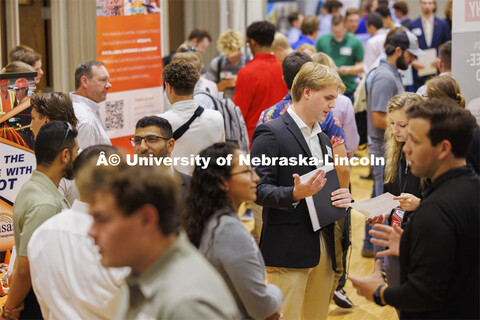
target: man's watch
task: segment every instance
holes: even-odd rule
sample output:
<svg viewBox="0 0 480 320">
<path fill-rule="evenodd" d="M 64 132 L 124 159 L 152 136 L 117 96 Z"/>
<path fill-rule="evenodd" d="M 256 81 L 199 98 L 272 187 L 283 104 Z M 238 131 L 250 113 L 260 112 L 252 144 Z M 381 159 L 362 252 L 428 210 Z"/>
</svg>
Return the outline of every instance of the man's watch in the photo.
<svg viewBox="0 0 480 320">
<path fill-rule="evenodd" d="M 386 286 L 384 285 L 386 284 L 381 284 L 376 290 L 373 295 L 373 299 L 376 304 L 380 306 L 384 306 L 387 304 L 383 304 L 381 300 L 380 293 L 381 289 Z"/>
</svg>

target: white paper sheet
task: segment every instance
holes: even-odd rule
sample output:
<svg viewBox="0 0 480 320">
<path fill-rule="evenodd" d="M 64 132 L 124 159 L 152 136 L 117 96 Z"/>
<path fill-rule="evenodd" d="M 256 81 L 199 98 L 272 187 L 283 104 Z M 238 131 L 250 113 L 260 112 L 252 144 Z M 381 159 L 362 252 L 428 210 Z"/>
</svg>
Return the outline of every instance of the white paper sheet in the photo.
<svg viewBox="0 0 480 320">
<path fill-rule="evenodd" d="M 420 56 L 417 57 L 418 62 L 424 66 L 424 68 L 418 70 L 418 75 L 423 77 L 424 76 L 435 74 L 437 70 L 436 66 L 432 66 L 432 63 L 434 63 L 437 57 L 437 53 L 435 48 L 431 48 L 433 49 L 427 49 L 423 50 L 425 54 L 426 55 Z"/>
<path fill-rule="evenodd" d="M 350 203 L 349 206 L 356 210 L 367 218 L 379 216 L 381 214 L 385 215 L 390 213 L 392 209 L 400 205 L 399 200 L 393 200 L 394 195 L 388 192 L 374 198 L 358 202 Z"/>
</svg>

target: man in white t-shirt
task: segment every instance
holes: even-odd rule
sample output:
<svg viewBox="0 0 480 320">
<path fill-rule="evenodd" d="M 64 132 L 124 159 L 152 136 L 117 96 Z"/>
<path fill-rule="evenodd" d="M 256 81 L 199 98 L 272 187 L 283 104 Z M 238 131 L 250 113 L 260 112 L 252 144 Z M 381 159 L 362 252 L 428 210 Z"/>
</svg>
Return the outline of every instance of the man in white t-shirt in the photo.
<svg viewBox="0 0 480 320">
<path fill-rule="evenodd" d="M 200 114 L 199 106 L 194 102 L 193 97 L 194 88 L 199 78 L 200 74 L 193 64 L 183 61 L 173 62 L 166 66 L 163 72 L 163 78 L 165 82 L 165 89 L 167 97 L 172 106 L 170 111 L 157 115 L 168 120 L 171 125 L 174 132 L 175 143 L 175 148 L 172 152 L 172 158 L 181 157 L 191 159 L 200 153 L 200 151 L 217 142 L 221 142 L 225 141 L 224 121 L 222 115 L 217 111 L 209 109 L 204 109 L 199 116 L 195 118 L 183 135 L 178 137 L 175 131 L 181 127 L 190 120 L 195 113 Z M 179 162 L 175 165 L 175 169 L 187 175 L 191 175 L 194 168 L 190 163 L 186 165 Z"/>
</svg>

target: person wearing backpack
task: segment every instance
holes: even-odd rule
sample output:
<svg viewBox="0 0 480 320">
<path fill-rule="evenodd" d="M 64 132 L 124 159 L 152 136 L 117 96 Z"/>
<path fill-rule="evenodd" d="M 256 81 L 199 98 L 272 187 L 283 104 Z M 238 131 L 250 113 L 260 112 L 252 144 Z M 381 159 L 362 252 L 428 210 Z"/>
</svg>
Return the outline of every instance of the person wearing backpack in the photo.
<svg viewBox="0 0 480 320">
<path fill-rule="evenodd" d="M 198 71 L 193 64 L 181 60 L 172 62 L 163 69 L 163 78 L 165 82 L 165 89 L 167 97 L 172 105 L 172 109 L 157 116 L 164 118 L 169 121 L 172 126 L 174 139 L 176 140 L 175 148 L 172 152 L 172 158 L 185 157 L 189 159 L 196 156 L 202 150 L 214 143 L 225 141 L 225 134 L 223 116 L 217 111 L 200 107 L 194 102 L 193 97 L 194 88 L 199 79 L 200 75 Z M 174 164 L 174 168 L 184 174 L 191 175 L 193 171 L 194 165 L 190 163 L 187 164 L 178 162 Z"/>
<path fill-rule="evenodd" d="M 251 56 L 242 52 L 241 49 L 244 45 L 244 37 L 238 32 L 229 29 L 221 34 L 217 42 L 217 50 L 223 54 L 212 59 L 212 60 L 206 74 L 207 79 L 216 83 L 218 87 L 218 91 L 224 93 L 223 97 L 233 99 L 238 71 L 247 64 L 251 60 Z"/>
</svg>

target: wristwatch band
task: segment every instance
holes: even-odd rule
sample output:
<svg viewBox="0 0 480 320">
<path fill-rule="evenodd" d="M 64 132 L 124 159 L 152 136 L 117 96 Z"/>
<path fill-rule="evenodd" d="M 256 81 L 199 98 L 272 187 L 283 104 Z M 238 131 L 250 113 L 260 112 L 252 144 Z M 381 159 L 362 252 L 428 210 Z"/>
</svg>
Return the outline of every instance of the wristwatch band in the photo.
<svg viewBox="0 0 480 320">
<path fill-rule="evenodd" d="M 376 290 L 373 295 L 373 299 L 376 304 L 381 306 L 385 306 L 387 304 L 383 304 L 380 297 L 380 291 L 384 286 L 385 288 L 385 284 L 381 284 Z"/>
</svg>

